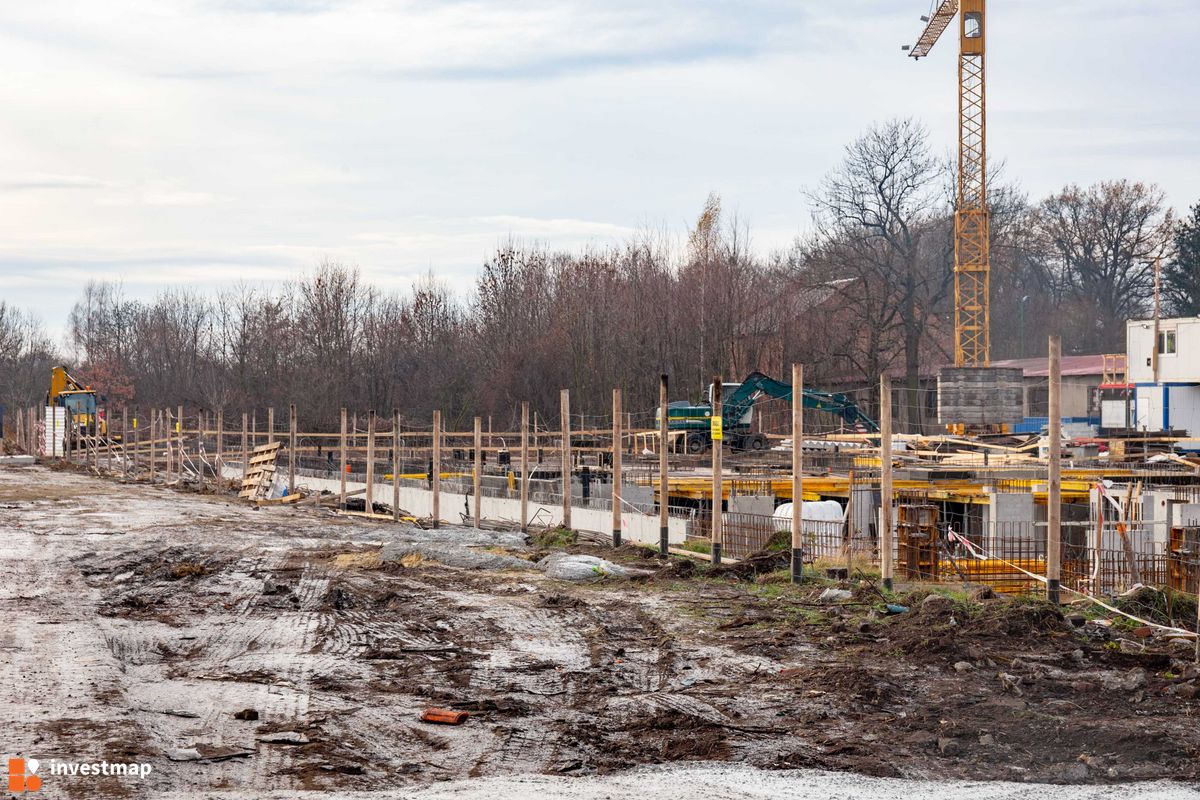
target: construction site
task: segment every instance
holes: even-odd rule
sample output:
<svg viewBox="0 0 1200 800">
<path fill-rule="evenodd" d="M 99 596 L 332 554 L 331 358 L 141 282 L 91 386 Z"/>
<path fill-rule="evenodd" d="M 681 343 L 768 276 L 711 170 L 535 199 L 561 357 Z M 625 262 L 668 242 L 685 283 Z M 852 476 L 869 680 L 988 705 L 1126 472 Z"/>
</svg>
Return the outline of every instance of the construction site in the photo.
<svg viewBox="0 0 1200 800">
<path fill-rule="evenodd" d="M 559 402 L 517 400 L 507 415 L 457 411 L 333 406 L 301 391 L 275 405 L 114 401 L 73 367 L 52 367 L 43 401 L 4 409 L 0 480 L 4 627 L 0 633 L 9 793 L 15 797 L 610 797 L 621 791 L 675 797 L 1053 797 L 1193 797 L 1200 777 L 1200 393 L 1200 318 L 1165 313 L 1159 259 L 1148 264 L 1155 291 L 1145 317 L 1123 319 L 1123 352 L 1078 353 L 1065 330 L 1018 349 L 1022 358 L 992 359 L 990 221 L 984 75 L 984 0 L 935 2 L 909 55 L 922 60 L 942 37 L 959 47 L 950 355 L 933 366 L 806 382 L 806 364 L 774 353 L 735 374 L 711 374 L 700 389 L 663 371 L 636 377 L 640 398 L 656 385 L 657 403 L 630 403 L 631 385 L 608 386 L 601 401 L 563 383 L 549 383 Z"/>
</svg>

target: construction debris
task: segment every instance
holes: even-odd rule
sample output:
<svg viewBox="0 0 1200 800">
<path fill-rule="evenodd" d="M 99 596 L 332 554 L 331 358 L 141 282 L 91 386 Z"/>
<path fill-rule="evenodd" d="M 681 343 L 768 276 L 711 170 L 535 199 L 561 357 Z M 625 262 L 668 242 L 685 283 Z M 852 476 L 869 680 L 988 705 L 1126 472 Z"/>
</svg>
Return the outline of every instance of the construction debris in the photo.
<svg viewBox="0 0 1200 800">
<path fill-rule="evenodd" d="M 255 501 L 265 500 L 270 497 L 274 484 L 277 460 L 281 446 L 280 442 L 273 442 L 255 447 L 251 453 L 242 482 L 239 497 Z"/>
<path fill-rule="evenodd" d="M 470 716 L 469 712 L 461 710 L 454 710 L 430 707 L 425 709 L 420 716 L 421 721 L 435 724 L 460 725 L 467 721 Z"/>
</svg>

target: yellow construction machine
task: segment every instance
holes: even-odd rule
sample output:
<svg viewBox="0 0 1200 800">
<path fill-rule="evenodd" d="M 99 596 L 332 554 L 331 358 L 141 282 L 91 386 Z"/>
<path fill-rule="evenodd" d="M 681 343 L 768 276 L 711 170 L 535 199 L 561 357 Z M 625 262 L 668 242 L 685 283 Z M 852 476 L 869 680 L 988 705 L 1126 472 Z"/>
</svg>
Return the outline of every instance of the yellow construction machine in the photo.
<svg viewBox="0 0 1200 800">
<path fill-rule="evenodd" d="M 91 387 L 82 384 L 69 374 L 63 366 L 57 366 L 52 369 L 50 386 L 45 405 L 62 407 L 68 410 L 71 422 L 76 429 L 84 431 L 91 430 L 94 424 L 97 435 L 107 435 L 107 427 L 105 419 L 98 413 L 97 394 Z"/>
</svg>

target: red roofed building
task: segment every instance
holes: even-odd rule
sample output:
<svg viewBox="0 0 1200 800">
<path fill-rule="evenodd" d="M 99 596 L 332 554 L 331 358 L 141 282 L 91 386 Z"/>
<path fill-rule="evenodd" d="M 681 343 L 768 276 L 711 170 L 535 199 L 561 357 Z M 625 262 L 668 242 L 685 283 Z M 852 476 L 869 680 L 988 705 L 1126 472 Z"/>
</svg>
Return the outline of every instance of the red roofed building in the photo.
<svg viewBox="0 0 1200 800">
<path fill-rule="evenodd" d="M 1100 417 L 1098 390 L 1104 376 L 1104 355 L 1063 355 L 1061 361 L 1061 400 L 1063 417 Z M 1012 359 L 992 362 L 991 367 L 1023 369 L 1025 388 L 1025 416 L 1030 417 L 1046 416 L 1048 412 L 1048 384 L 1049 368 L 1048 357 L 1038 358 Z"/>
</svg>

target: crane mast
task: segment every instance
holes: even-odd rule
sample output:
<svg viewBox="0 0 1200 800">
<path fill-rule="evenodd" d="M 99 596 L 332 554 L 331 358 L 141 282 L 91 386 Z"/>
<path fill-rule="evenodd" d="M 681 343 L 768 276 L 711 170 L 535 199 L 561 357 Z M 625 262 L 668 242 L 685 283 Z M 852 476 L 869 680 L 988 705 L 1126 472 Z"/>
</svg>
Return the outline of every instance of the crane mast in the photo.
<svg viewBox="0 0 1200 800">
<path fill-rule="evenodd" d="M 957 14 L 959 18 L 960 50 L 958 70 L 959 84 L 959 138 L 955 225 L 955 367 L 988 367 L 990 359 L 990 332 L 989 295 L 990 291 L 989 232 L 986 173 L 985 10 L 986 0 L 943 0 L 931 16 L 925 19 L 926 27 L 908 54 L 916 60 L 926 56 Z"/>
</svg>

